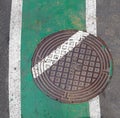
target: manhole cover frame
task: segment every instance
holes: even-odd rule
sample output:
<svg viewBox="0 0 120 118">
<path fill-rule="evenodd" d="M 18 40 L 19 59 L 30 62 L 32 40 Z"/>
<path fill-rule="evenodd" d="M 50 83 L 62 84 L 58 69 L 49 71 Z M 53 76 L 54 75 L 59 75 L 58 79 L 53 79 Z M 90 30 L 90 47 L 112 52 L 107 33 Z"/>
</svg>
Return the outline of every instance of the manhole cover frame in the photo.
<svg viewBox="0 0 120 118">
<path fill-rule="evenodd" d="M 38 80 L 40 80 L 40 77 L 39 76 L 37 78 L 34 78 L 35 82 L 39 88 L 39 89 L 41 89 L 44 93 L 50 97 L 61 102 L 64 102 L 64 103 L 81 103 L 81 102 L 84 102 L 90 100 L 92 98 L 96 96 L 101 93 L 105 88 L 107 85 L 112 76 L 112 73 L 109 72 L 109 77 L 105 80 L 104 86 L 103 85 L 101 89 L 100 89 L 94 94 L 93 95 L 91 94 L 91 95 L 89 95 L 89 97 L 81 97 L 80 95 L 77 96 L 76 94 L 75 95 L 76 95 L 76 99 L 75 98 L 74 99 L 72 98 L 73 95 L 70 96 L 71 93 L 74 93 L 75 91 L 73 91 L 71 92 L 71 91 L 68 93 L 68 92 L 66 92 L 62 95 L 63 97 L 59 97 L 58 96 L 56 97 L 56 96 L 54 92 L 54 96 L 53 93 L 52 94 L 46 90 L 47 90 L 43 89 L 44 87 L 42 88 L 42 85 L 40 85 L 40 83 L 38 83 Z M 54 37 L 58 38 L 58 39 L 61 39 L 61 42 L 58 40 L 59 41 L 59 45 L 61 45 L 65 40 L 62 40 L 62 38 L 59 37 L 57 37 L 58 34 L 61 34 L 61 35 L 58 35 L 64 37 L 64 35 L 62 34 L 69 35 L 67 37 L 69 37 L 78 31 L 78 30 L 63 30 L 52 34 L 46 37 L 38 44 L 37 48 L 35 49 L 34 55 L 33 55 L 33 58 L 32 58 L 32 69 L 34 67 L 34 65 L 36 65 L 38 62 L 36 61 L 36 58 L 39 48 L 43 47 L 43 45 L 45 42 L 49 42 L 48 40 L 49 40 L 49 38 Z M 107 53 L 108 53 L 109 57 L 110 60 L 108 60 L 111 67 L 109 69 L 111 69 L 111 70 L 108 71 L 113 71 L 112 69 L 114 68 L 112 66 L 114 65 L 112 63 L 113 63 L 112 56 L 106 45 L 107 46 L 104 41 L 100 38 L 99 37 L 96 37 L 91 34 L 89 34 L 89 36 L 87 38 L 93 37 L 94 38 L 94 40 L 96 39 L 96 40 L 98 40 L 98 42 L 101 42 L 102 43 L 102 46 L 101 49 L 107 51 Z M 51 52 L 51 49 L 49 53 L 47 53 L 48 50 L 45 53 L 46 55 L 44 55 L 43 57 L 42 56 L 38 60 L 42 60 L 45 56 L 49 55 L 49 53 Z M 54 41 L 54 39 L 51 41 L 50 42 L 54 42 L 49 45 L 57 44 L 57 47 L 58 47 L 58 45 L 57 42 Z M 84 89 L 81 89 L 81 90 L 77 91 L 78 94 L 80 92 L 82 93 L 83 92 L 84 93 Z M 41 78 L 44 78 L 45 79 L 46 77 L 43 77 L 43 75 L 42 74 L 40 75 L 41 76 Z M 91 90 L 86 91 L 86 93 L 90 93 Z M 56 48 L 55 47 L 52 50 L 55 50 Z M 68 99 L 65 99 L 64 96 L 67 98 L 68 97 Z M 70 97 L 68 97 L 69 95 Z M 68 95 L 66 96 L 66 95 Z M 87 39 L 88 40 L 88 39 Z M 49 44 L 49 43 L 48 43 Z M 38 58 L 38 57 L 37 58 Z M 86 87 L 87 88 L 87 87 Z M 60 92 L 61 93 L 61 92 Z"/>
</svg>

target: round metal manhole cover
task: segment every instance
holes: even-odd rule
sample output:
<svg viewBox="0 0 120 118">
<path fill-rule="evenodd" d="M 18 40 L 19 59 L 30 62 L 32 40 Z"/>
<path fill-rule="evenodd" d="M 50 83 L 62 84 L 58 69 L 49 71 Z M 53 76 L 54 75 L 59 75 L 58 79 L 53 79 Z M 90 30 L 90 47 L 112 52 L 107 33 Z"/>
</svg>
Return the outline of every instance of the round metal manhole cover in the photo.
<svg viewBox="0 0 120 118">
<path fill-rule="evenodd" d="M 61 102 L 68 103 L 78 103 L 86 101 L 94 97 L 104 90 L 106 86 L 112 75 L 112 58 L 110 53 L 105 43 L 101 39 L 90 34 L 86 32 L 74 30 L 64 30 L 50 35 L 42 40 L 36 49 L 32 59 L 32 72 L 35 82 L 40 89 L 48 95 L 48 96 Z"/>
</svg>

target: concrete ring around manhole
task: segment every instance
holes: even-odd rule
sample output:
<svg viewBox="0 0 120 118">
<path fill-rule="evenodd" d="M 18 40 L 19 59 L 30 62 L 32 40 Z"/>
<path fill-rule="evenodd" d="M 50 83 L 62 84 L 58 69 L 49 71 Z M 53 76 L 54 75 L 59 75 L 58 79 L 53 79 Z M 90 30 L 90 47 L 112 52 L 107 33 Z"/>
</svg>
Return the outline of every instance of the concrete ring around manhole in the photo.
<svg viewBox="0 0 120 118">
<path fill-rule="evenodd" d="M 36 84 L 45 94 L 54 99 L 64 103 L 79 103 L 87 101 L 101 93 L 104 90 L 112 75 L 112 70 L 113 66 L 112 61 L 112 57 L 106 45 L 103 40 L 93 35 L 83 31 L 73 30 L 64 30 L 52 34 L 43 39 L 38 45 L 36 49 L 35 50 L 32 60 L 32 74 Z"/>
</svg>

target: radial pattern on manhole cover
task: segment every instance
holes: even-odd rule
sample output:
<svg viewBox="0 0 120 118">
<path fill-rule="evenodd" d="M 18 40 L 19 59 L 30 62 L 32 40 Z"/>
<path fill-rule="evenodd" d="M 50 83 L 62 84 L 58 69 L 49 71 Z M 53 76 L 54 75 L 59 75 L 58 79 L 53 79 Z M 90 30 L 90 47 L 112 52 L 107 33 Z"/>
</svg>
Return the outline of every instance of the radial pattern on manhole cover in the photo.
<svg viewBox="0 0 120 118">
<path fill-rule="evenodd" d="M 50 97 L 64 103 L 78 103 L 86 101 L 94 97 L 103 91 L 112 75 L 112 58 L 110 53 L 106 45 L 101 39 L 90 34 L 86 32 L 74 30 L 64 30 L 50 35 L 42 40 L 36 49 L 32 59 L 32 72 L 35 82 L 40 89 L 41 90 Z"/>
</svg>

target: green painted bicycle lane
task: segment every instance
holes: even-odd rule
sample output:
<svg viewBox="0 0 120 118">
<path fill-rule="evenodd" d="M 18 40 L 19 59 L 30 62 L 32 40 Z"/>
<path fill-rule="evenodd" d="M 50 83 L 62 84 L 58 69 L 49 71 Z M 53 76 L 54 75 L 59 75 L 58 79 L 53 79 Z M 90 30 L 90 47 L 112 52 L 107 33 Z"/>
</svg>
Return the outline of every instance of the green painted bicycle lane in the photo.
<svg viewBox="0 0 120 118">
<path fill-rule="evenodd" d="M 31 70 L 31 59 L 33 55 L 35 49 L 38 43 L 45 37 L 52 33 L 62 30 L 68 29 L 72 29 L 85 30 L 86 28 L 85 23 L 85 0 L 50 0 L 23 0 L 22 21 L 22 28 L 21 49 L 21 112 L 22 118 L 89 118 L 89 103 L 87 102 L 79 104 L 67 104 L 61 103 L 50 98 L 40 91 L 40 89 L 36 86 L 32 77 Z"/>
</svg>

